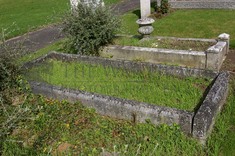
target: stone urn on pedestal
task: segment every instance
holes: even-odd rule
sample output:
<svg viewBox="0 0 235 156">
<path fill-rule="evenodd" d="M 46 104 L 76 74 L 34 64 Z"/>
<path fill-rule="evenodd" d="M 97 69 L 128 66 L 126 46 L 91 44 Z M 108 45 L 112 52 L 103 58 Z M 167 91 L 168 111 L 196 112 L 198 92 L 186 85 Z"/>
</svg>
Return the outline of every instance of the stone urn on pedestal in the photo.
<svg viewBox="0 0 235 156">
<path fill-rule="evenodd" d="M 149 37 L 149 35 L 154 31 L 154 27 L 153 29 L 152 23 L 156 22 L 155 21 L 154 19 L 146 17 L 147 18 L 142 18 L 137 20 L 136 23 L 139 24 L 139 28 L 138 31 L 142 36 L 144 38 Z"/>
</svg>

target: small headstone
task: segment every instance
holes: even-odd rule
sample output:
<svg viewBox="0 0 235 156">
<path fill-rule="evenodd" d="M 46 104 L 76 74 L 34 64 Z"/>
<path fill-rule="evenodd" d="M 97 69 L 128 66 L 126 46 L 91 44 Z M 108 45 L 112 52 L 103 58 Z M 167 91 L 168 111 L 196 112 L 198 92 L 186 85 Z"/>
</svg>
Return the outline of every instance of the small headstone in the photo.
<svg viewBox="0 0 235 156">
<path fill-rule="evenodd" d="M 91 5 L 94 7 L 101 6 L 99 5 L 104 6 L 104 2 L 101 0 L 86 0 L 89 2 L 86 4 Z"/>
<path fill-rule="evenodd" d="M 161 4 L 161 0 L 157 0 L 157 4 L 159 8 Z"/>
<path fill-rule="evenodd" d="M 79 2 L 79 0 L 70 0 L 71 8 L 72 9 L 78 8 L 77 7 L 77 6 Z"/>
<path fill-rule="evenodd" d="M 94 7 L 94 8 L 98 6 L 99 5 L 104 6 L 104 2 L 101 0 L 70 0 L 71 8 L 73 9 L 77 8 L 78 3 L 81 3 Z"/>
</svg>

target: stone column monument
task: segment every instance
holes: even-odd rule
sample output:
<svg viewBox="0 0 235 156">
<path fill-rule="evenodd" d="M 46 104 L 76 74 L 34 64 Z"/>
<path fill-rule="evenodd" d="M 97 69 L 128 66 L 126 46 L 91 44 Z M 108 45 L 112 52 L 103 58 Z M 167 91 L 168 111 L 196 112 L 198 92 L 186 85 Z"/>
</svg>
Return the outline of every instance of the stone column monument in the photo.
<svg viewBox="0 0 235 156">
<path fill-rule="evenodd" d="M 149 0 L 140 0 L 140 5 L 141 19 L 146 18 L 151 14 L 151 1 Z"/>
<path fill-rule="evenodd" d="M 139 24 L 139 28 L 138 31 L 142 36 L 143 38 L 147 38 L 154 30 L 153 25 L 152 27 L 152 23 L 154 23 L 154 19 L 150 18 L 147 17 L 151 14 L 151 0 L 140 0 L 140 8 L 141 18 L 136 21 L 137 24 Z"/>
</svg>

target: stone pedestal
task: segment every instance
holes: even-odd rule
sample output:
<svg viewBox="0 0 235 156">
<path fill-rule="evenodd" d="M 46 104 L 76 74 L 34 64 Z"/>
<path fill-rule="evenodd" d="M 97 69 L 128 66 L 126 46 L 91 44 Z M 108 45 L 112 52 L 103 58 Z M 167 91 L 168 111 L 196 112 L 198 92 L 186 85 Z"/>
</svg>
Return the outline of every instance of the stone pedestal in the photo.
<svg viewBox="0 0 235 156">
<path fill-rule="evenodd" d="M 152 33 L 154 29 L 152 25 L 152 23 L 156 22 L 153 20 L 155 19 L 149 18 L 142 18 L 144 19 L 139 19 L 135 22 L 138 24 L 139 24 L 139 28 L 138 31 L 143 37 L 147 37 Z"/>
</svg>

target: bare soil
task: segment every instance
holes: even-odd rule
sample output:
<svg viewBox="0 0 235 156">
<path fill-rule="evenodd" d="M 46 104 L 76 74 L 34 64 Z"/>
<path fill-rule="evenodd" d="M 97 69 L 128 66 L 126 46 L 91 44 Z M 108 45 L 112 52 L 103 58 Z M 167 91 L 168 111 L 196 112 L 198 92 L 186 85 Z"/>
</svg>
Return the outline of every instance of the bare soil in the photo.
<svg viewBox="0 0 235 156">
<path fill-rule="evenodd" d="M 235 49 L 230 49 L 229 53 L 228 53 L 224 62 L 221 68 L 221 71 L 228 71 L 234 74 L 235 72 Z"/>
</svg>

